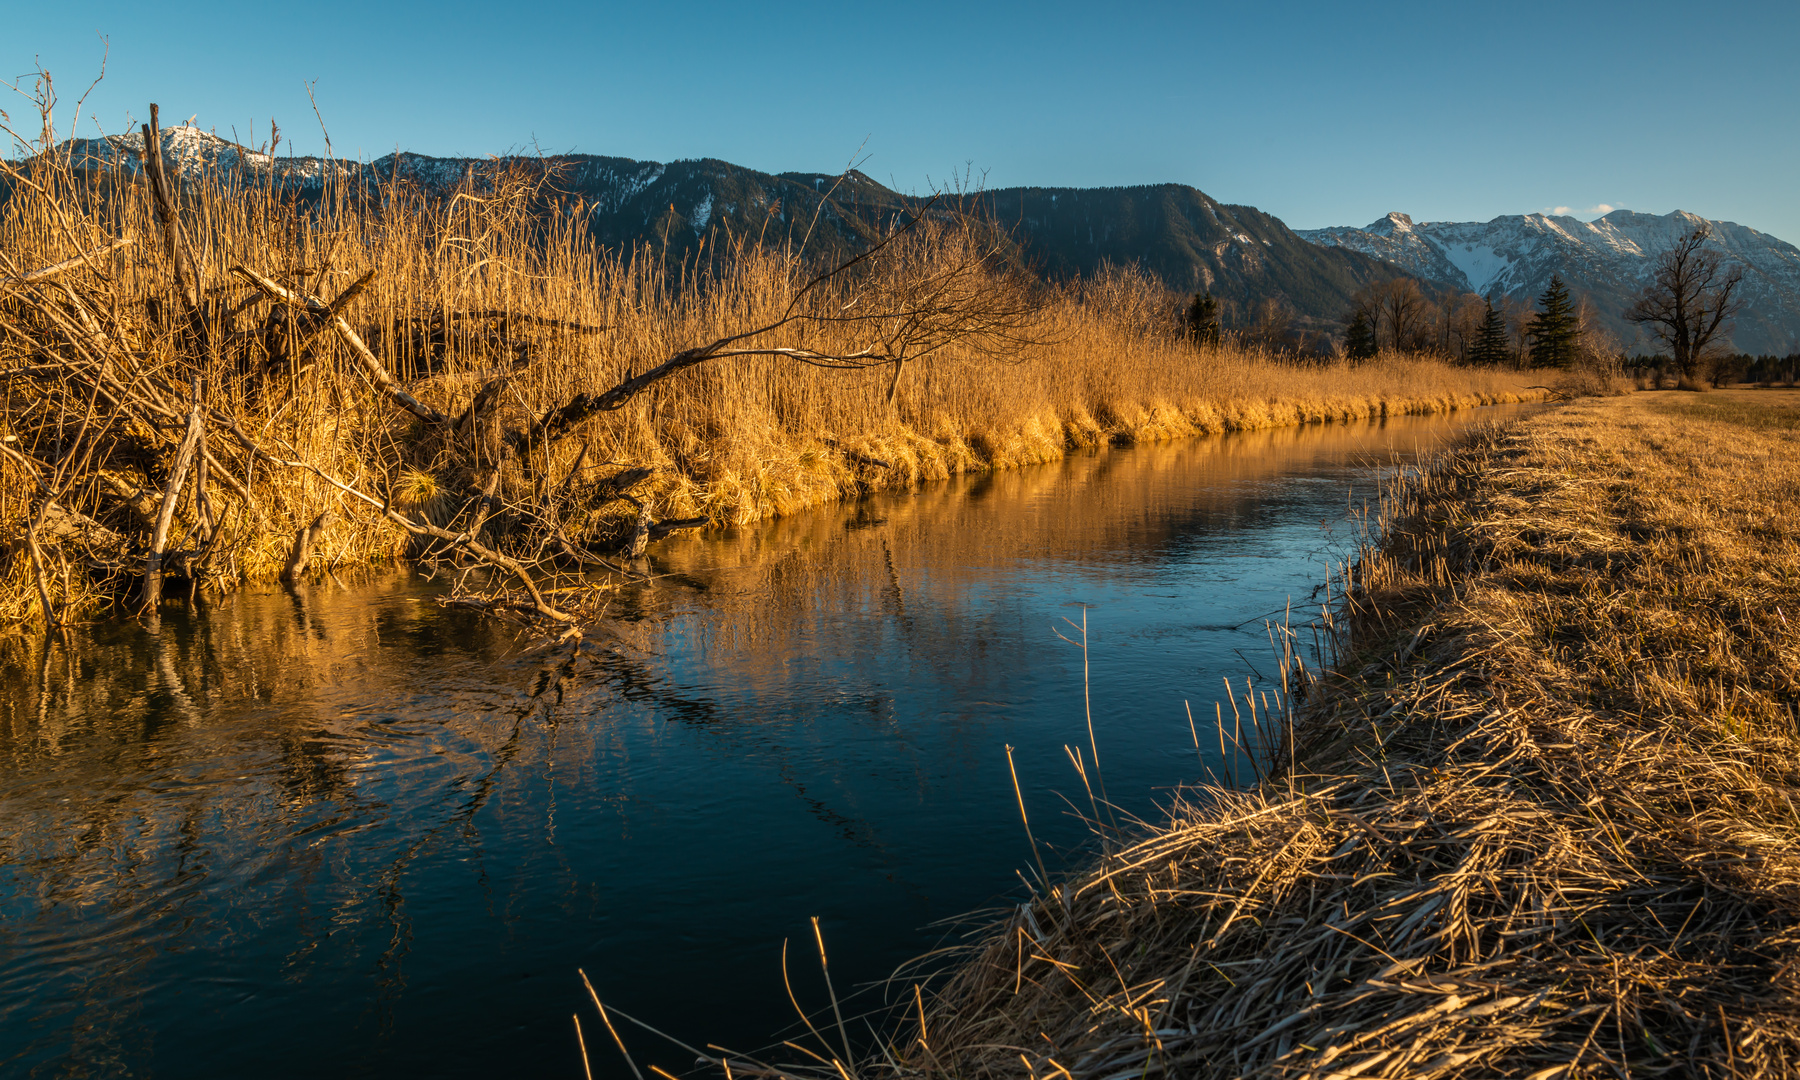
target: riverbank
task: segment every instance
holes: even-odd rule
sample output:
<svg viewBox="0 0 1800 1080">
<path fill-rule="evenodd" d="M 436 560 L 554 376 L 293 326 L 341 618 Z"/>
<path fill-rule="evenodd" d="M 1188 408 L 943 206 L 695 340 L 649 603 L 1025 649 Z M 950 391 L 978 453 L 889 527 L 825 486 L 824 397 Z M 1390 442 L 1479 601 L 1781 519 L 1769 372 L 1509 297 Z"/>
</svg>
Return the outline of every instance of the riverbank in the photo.
<svg viewBox="0 0 1800 1080">
<path fill-rule="evenodd" d="M 1192 791 L 1165 824 L 1019 912 L 923 1008 L 899 1055 L 876 1072 L 901 1076 L 1364 1076 L 1793 1075 L 1800 1063 L 1800 816 L 1796 811 L 1800 637 L 1800 393 L 1742 390 L 1704 395 L 1665 393 L 1577 402 L 1477 438 L 1395 492 L 1382 546 L 1363 552 L 1345 608 L 1343 662 L 1308 694 L 1287 745 L 1264 757 L 1272 777 L 1251 791 Z"/>
<path fill-rule="evenodd" d="M 155 591 L 163 574 L 203 589 L 413 558 L 482 568 L 469 601 L 556 626 L 583 621 L 596 569 L 626 574 L 611 558 L 679 528 L 748 523 L 885 487 L 1052 460 L 1081 446 L 1537 399 L 1529 376 L 1391 354 L 1363 364 L 1302 362 L 1229 342 L 1200 350 L 1179 338 L 1179 298 L 1131 270 L 1055 287 L 1024 273 L 1006 236 L 949 211 L 864 238 L 865 256 L 833 268 L 801 255 L 793 238 L 748 239 L 675 267 L 656 251 L 597 248 L 580 207 L 559 199 L 552 174 L 476 170 L 450 196 L 330 189 L 307 199 L 233 175 L 91 174 L 45 153 L 15 172 L 0 220 L 0 558 L 0 629 L 68 622 Z"/>
</svg>

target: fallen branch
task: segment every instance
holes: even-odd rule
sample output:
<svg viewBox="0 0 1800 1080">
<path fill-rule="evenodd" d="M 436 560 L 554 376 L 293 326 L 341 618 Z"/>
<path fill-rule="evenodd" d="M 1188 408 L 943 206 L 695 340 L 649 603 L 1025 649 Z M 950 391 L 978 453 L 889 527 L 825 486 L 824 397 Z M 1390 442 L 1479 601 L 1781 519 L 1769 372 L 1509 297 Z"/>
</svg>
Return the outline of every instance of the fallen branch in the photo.
<svg viewBox="0 0 1800 1080">
<path fill-rule="evenodd" d="M 89 264 L 93 259 L 103 256 L 133 243 L 133 239 L 129 237 L 120 237 L 68 260 L 12 276 L 0 277 L 0 286 L 20 286 L 41 283 L 52 279 L 64 272 Z"/>
<path fill-rule="evenodd" d="M 874 467 L 886 469 L 895 468 L 891 462 L 868 455 L 854 449 L 842 446 L 839 441 L 833 438 L 826 438 L 822 440 L 827 446 L 840 451 L 849 460 Z"/>
<path fill-rule="evenodd" d="M 575 625 L 576 617 L 553 606 L 544 597 L 528 570 L 516 560 L 481 543 L 469 532 L 458 533 L 406 517 L 390 504 L 338 479 L 313 463 L 283 458 L 264 449 L 246 435 L 235 419 L 227 418 L 229 429 L 245 449 L 270 463 L 311 472 L 331 486 L 378 511 L 383 517 L 411 534 L 439 539 L 485 563 L 507 572 L 517 579 L 531 599 L 531 607 L 542 617 L 561 624 Z"/>
<path fill-rule="evenodd" d="M 363 340 L 332 306 L 303 291 L 288 289 L 239 264 L 230 269 L 248 280 L 272 298 L 301 309 L 326 322 L 351 351 L 373 383 L 399 405 L 420 419 L 435 426 L 450 426 L 454 420 L 446 414 L 421 402 L 405 390 L 367 346 Z M 359 291 L 372 275 L 373 271 L 350 288 Z"/>
</svg>

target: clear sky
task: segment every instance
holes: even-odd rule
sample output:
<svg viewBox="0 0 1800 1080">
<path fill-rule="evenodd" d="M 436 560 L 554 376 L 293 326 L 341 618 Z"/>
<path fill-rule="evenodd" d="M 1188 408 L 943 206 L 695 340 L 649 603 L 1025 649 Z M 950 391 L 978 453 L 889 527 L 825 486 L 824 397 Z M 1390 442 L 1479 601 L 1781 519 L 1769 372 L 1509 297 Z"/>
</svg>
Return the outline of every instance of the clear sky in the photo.
<svg viewBox="0 0 1800 1080">
<path fill-rule="evenodd" d="M 1257 205 L 1297 228 L 1365 224 L 1394 209 L 1424 220 L 1470 220 L 1560 208 L 1587 218 L 1614 206 L 1661 214 L 1677 208 L 1752 226 L 1800 244 L 1800 3 L 1204 3 L 759 3 L 371 2 L 117 4 L 12 2 L 0 16 L 0 74 L 28 81 L 40 61 L 56 77 L 61 134 L 110 42 L 106 74 L 86 110 L 112 133 L 159 101 L 165 125 L 187 119 L 252 145 L 266 139 L 271 115 L 298 153 L 324 146 L 303 84 L 311 82 L 338 155 L 376 157 L 397 147 L 433 155 L 486 154 L 531 146 L 657 160 L 710 156 L 767 171 L 838 171 L 863 147 L 866 173 L 907 191 L 971 170 L 986 186 L 1190 183 L 1222 201 Z M 35 127 L 16 96 L 4 107 L 23 131 Z"/>
</svg>

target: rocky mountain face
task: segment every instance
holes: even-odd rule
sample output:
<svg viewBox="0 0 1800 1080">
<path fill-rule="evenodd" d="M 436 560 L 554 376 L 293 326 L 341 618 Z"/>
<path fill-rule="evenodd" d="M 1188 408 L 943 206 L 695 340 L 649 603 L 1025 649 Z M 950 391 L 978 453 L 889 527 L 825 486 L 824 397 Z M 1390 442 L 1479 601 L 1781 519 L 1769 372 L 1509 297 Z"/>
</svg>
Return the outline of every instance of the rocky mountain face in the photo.
<svg viewBox="0 0 1800 1080">
<path fill-rule="evenodd" d="M 1092 274 L 1104 263 L 1137 263 L 1179 292 L 1211 291 L 1220 298 L 1226 325 L 1248 324 L 1269 298 L 1283 304 L 1299 326 L 1335 330 L 1353 292 L 1371 282 L 1401 276 L 1396 267 L 1347 247 L 1331 248 L 1307 243 L 1279 220 L 1254 208 L 1221 204 L 1190 186 L 1166 185 L 1099 189 L 1011 188 L 988 191 L 940 204 L 984 214 L 1011 233 L 1022 257 L 1039 272 L 1056 279 Z M 815 251 L 854 250 L 904 211 L 918 209 L 926 199 L 896 192 L 863 175 L 769 174 L 712 159 L 661 163 L 591 155 L 564 155 L 546 159 L 511 159 L 521 165 L 556 167 L 555 188 L 566 197 L 581 200 L 597 240 L 616 247 L 649 242 L 674 257 L 732 237 L 806 240 Z M 432 191 L 447 191 L 489 161 L 399 154 L 364 163 L 267 156 L 183 125 L 162 132 L 164 159 L 177 175 L 222 168 L 277 183 L 303 194 L 319 191 L 326 182 L 383 185 L 409 181 Z M 140 134 L 66 144 L 78 164 L 115 166 L 134 174 L 140 167 Z"/>
<path fill-rule="evenodd" d="M 1572 217 L 1537 214 L 1500 216 L 1486 223 L 1416 222 L 1404 213 L 1392 213 L 1364 228 L 1332 228 L 1301 231 L 1299 235 L 1323 248 L 1355 251 L 1395 264 L 1416 277 L 1487 296 L 1535 299 L 1558 273 L 1577 297 L 1586 296 L 1598 317 L 1629 351 L 1654 352 L 1657 346 L 1639 328 L 1625 322 L 1621 313 L 1653 278 L 1655 257 L 1706 219 L 1681 211 L 1659 216 L 1620 209 L 1588 223 Z M 1730 259 L 1744 266 L 1744 310 L 1735 325 L 1734 344 L 1742 352 L 1782 355 L 1800 352 L 1800 248 L 1748 227 L 1729 222 L 1712 221 L 1713 242 Z"/>
</svg>

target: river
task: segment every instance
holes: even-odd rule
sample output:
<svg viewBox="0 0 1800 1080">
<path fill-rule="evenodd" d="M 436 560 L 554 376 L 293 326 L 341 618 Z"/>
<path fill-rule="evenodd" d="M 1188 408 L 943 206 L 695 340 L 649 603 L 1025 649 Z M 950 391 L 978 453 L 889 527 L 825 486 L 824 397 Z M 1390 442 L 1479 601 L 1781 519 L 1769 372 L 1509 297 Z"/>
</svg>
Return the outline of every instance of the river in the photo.
<svg viewBox="0 0 1800 1080">
<path fill-rule="evenodd" d="M 618 596 L 609 631 L 580 647 L 534 650 L 511 629 L 438 605 L 444 585 L 410 573 L 227 594 L 146 622 L 100 623 L 50 647 L 16 640 L 0 650 L 0 1075 L 11 1077 L 582 1076 L 570 1014 L 581 1011 L 597 1076 L 627 1075 L 575 974 L 583 967 L 607 1002 L 690 1042 L 761 1048 L 794 1024 L 780 969 L 783 939 L 802 1004 L 826 1007 L 809 917 L 820 917 L 834 981 L 852 1015 L 881 1005 L 879 981 L 907 959 L 962 939 L 953 917 L 1017 901 L 1035 861 L 1021 826 L 1004 748 L 1011 745 L 1033 830 L 1052 872 L 1081 854 L 1090 802 L 1064 747 L 1075 748 L 1121 812 L 1152 818 L 1174 788 L 1221 767 L 1213 715 L 1227 677 L 1239 686 L 1274 668 L 1265 619 L 1315 614 L 1327 564 L 1347 554 L 1380 475 L 1469 425 L 1517 412 L 1495 410 L 1259 432 L 1077 454 L 1059 463 L 926 485 L 752 527 L 671 538 L 652 549 L 653 581 Z M 637 1058 L 680 1074 L 692 1058 L 626 1026 Z M 1079 642 L 1085 617 L 1097 771 L 1091 759 Z"/>
</svg>

